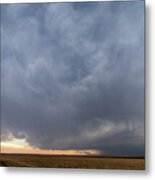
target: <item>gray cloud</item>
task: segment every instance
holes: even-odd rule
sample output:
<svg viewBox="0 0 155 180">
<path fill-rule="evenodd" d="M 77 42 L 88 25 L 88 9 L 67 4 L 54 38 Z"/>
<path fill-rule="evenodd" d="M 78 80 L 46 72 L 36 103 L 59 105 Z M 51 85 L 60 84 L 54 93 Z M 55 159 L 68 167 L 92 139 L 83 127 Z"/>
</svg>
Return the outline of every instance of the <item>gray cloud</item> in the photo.
<svg viewBox="0 0 155 180">
<path fill-rule="evenodd" d="M 143 9 L 144 5 L 144 1 L 131 2 L 66 3 L 34 4 L 21 4 L 1 5 L 2 12 L 1 33 L 1 69 L 1 112 L 2 136 L 6 139 L 11 132 L 15 137 L 20 138 L 25 137 L 31 145 L 44 149 L 87 149 L 92 148 L 112 154 L 144 154 L 144 46 L 144 14 Z"/>
</svg>

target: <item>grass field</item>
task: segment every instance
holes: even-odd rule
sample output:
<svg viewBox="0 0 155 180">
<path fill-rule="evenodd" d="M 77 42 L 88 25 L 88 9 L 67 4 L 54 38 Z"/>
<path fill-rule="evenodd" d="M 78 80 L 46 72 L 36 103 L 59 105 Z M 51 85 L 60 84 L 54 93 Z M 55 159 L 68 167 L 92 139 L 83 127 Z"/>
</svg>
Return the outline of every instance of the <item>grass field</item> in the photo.
<svg viewBox="0 0 155 180">
<path fill-rule="evenodd" d="M 0 166 L 11 167 L 37 167 L 58 168 L 70 168 L 99 169 L 129 169 L 140 170 L 144 170 L 145 168 L 144 158 L 140 157 L 141 158 L 129 157 L 114 157 L 94 156 L 75 156 L 55 155 L 39 155 L 19 154 L 1 154 L 0 157 Z"/>
</svg>

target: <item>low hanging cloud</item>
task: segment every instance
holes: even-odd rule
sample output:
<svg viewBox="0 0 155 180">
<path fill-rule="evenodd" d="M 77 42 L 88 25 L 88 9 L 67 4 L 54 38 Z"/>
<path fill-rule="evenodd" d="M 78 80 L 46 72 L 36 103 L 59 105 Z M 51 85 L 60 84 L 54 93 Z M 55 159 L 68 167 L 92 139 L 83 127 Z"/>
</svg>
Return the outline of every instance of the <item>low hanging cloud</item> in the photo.
<svg viewBox="0 0 155 180">
<path fill-rule="evenodd" d="M 1 85 L 1 119 L 2 139 L 4 141 L 12 135 L 17 138 L 25 138 L 30 145 L 41 149 L 96 149 L 107 154 L 140 155 L 144 155 L 144 10 L 144 1 L 133 1 L 131 2 L 105 2 L 71 3 L 17 4 L 1 5 Z"/>
</svg>

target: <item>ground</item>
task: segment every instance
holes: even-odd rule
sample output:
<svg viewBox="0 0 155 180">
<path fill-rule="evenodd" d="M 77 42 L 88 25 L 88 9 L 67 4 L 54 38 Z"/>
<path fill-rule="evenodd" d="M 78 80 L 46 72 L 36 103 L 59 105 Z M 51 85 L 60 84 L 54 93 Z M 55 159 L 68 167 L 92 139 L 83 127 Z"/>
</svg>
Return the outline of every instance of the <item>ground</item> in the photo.
<svg viewBox="0 0 155 180">
<path fill-rule="evenodd" d="M 125 169 L 144 170 L 145 168 L 145 162 L 143 157 L 115 157 L 95 156 L 75 156 L 55 155 L 39 155 L 19 154 L 1 154 L 0 157 L 0 166 L 4 166 L 9 167 L 13 166 L 18 167 L 37 167 L 58 168 L 74 168 L 95 169 Z"/>
</svg>

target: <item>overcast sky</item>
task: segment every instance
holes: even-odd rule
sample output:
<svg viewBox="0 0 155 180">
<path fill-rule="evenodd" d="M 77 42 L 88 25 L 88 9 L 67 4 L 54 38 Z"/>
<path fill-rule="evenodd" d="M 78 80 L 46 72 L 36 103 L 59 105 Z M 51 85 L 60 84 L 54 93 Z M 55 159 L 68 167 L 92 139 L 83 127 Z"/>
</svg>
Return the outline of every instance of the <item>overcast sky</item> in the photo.
<svg viewBox="0 0 155 180">
<path fill-rule="evenodd" d="M 1 119 L 2 141 L 8 140 L 10 133 L 16 138 L 22 139 L 25 138 L 30 145 L 42 149 L 95 149 L 103 153 L 117 155 L 144 155 L 144 2 L 138 0 L 130 2 L 107 2 L 73 3 L 21 4 L 1 5 L 1 111 Z"/>
</svg>

